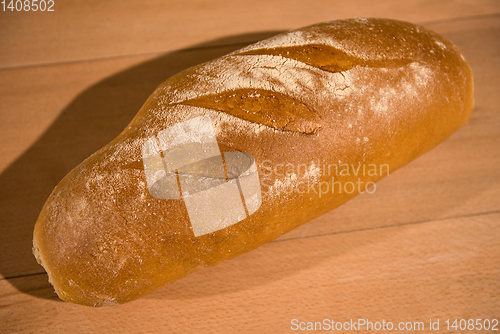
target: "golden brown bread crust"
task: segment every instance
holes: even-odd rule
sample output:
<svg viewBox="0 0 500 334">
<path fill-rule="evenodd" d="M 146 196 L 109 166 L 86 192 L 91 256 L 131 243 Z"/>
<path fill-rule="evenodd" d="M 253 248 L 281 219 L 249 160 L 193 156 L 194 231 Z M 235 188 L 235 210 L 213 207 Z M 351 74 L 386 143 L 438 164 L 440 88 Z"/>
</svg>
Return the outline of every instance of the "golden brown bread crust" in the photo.
<svg viewBox="0 0 500 334">
<path fill-rule="evenodd" d="M 99 306 L 120 304 L 140 297 L 205 266 L 213 265 L 251 250 L 344 203 L 358 193 L 338 192 L 323 193 L 314 187 L 335 177 L 344 184 L 360 182 L 366 185 L 383 177 L 387 173 L 338 175 L 324 168 L 330 165 L 387 165 L 391 172 L 437 145 L 466 122 L 473 107 L 472 72 L 459 51 L 451 42 L 431 31 L 409 23 L 382 19 L 353 19 L 319 24 L 279 35 L 177 74 L 157 88 L 127 128 L 113 141 L 87 159 L 64 178 L 49 197 L 36 224 L 34 232 L 34 255 L 44 268 L 61 299 L 84 305 Z M 256 212 L 240 222 L 218 231 L 194 237 L 183 200 L 159 200 L 150 195 L 142 166 L 141 147 L 148 138 L 175 124 L 202 115 L 210 115 L 221 151 L 240 151 L 252 154 L 258 166 L 262 189 L 262 205 Z M 290 174 L 282 173 L 287 163 Z"/>
</svg>

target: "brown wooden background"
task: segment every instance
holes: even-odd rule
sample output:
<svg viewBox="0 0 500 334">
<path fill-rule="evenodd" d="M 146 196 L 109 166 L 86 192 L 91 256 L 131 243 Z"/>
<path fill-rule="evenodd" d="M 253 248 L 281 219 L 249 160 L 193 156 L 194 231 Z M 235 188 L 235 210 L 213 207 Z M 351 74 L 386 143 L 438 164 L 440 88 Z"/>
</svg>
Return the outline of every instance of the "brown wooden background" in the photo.
<svg viewBox="0 0 500 334">
<path fill-rule="evenodd" d="M 329 1 L 222 0 L 210 1 L 55 0 L 54 12 L 0 12 L 0 333 L 291 333 L 291 320 L 308 321 L 367 319 L 371 321 L 424 322 L 427 333 L 429 319 L 440 320 L 440 333 L 446 332 L 445 319 L 500 319 L 500 0 Z M 71 168 L 116 136 L 128 123 L 154 88 L 174 73 L 282 31 L 328 20 L 353 17 L 388 17 L 420 23 L 448 37 L 460 47 L 474 70 L 476 106 L 469 124 L 432 151 L 380 182 L 374 195 L 362 195 L 343 206 L 258 249 L 226 263 L 196 273 L 135 302 L 115 307 L 96 309 L 60 302 L 31 253 L 32 230 L 39 211 L 52 189 Z"/>
</svg>

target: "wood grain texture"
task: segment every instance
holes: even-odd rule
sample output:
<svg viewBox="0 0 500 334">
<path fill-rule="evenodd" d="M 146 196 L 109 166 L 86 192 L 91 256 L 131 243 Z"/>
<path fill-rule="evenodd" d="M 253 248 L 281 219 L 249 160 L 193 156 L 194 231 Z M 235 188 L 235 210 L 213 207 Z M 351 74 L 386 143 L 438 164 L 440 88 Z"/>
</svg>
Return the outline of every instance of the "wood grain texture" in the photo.
<svg viewBox="0 0 500 334">
<path fill-rule="evenodd" d="M 305 321 L 340 320 L 367 318 L 377 321 L 425 321 L 441 318 L 441 331 L 445 318 L 500 318 L 499 250 L 500 196 L 500 99 L 498 92 L 500 85 L 500 7 L 498 1 L 403 1 L 356 1 L 340 5 L 326 1 L 254 2 L 251 6 L 242 2 L 193 2 L 185 6 L 171 2 L 149 1 L 144 5 L 131 1 L 56 2 L 56 13 L 0 14 L 0 191 L 0 332 L 53 333 L 79 332 L 162 333 L 210 332 L 275 333 L 290 332 L 290 319 Z M 451 39 L 463 51 L 474 72 L 476 106 L 469 123 L 435 149 L 378 183 L 375 194 L 364 194 L 333 211 L 252 252 L 221 265 L 194 274 L 131 304 L 97 310 L 60 302 L 31 253 L 33 225 L 46 198 L 62 177 L 82 160 L 116 136 L 124 128 L 157 85 L 176 72 L 227 53 L 280 31 L 322 21 L 355 16 L 379 16 L 420 22 Z"/>
<path fill-rule="evenodd" d="M 156 0 L 138 1 L 131 0 L 111 1 L 87 0 L 83 1 L 55 1 L 54 12 L 0 12 L 0 44 L 2 48 L 0 55 L 0 68 L 78 61 L 135 55 L 167 52 L 211 40 L 215 40 L 211 45 L 220 45 L 216 40 L 229 34 L 236 35 L 235 40 L 242 41 L 237 35 L 257 31 L 292 29 L 324 21 L 354 17 L 387 17 L 415 22 L 445 20 L 468 16 L 491 14 L 500 12 L 500 2 L 493 0 L 478 0 L 458 1 L 440 0 L 436 1 L 414 0 L 402 2 L 395 0 L 377 1 L 361 0 L 351 4 L 320 0 L 303 1 L 257 0 L 253 2 L 224 0 L 214 1 L 200 0 L 185 2 Z"/>
<path fill-rule="evenodd" d="M 46 276 L 15 278 L 28 294 L 22 294 L 5 281 L 0 281 L 0 316 L 5 332 L 68 333 L 150 333 L 282 333 L 291 331 L 291 319 L 307 322 L 328 319 L 345 322 L 354 319 L 368 319 L 372 321 L 410 322 L 423 321 L 428 331 L 428 319 L 440 320 L 441 330 L 435 333 L 447 333 L 444 323 L 445 319 L 478 317 L 485 318 L 498 318 L 500 288 L 498 281 L 500 265 L 496 256 L 500 251 L 498 240 L 500 235 L 500 213 L 364 231 L 336 234 L 270 243 L 239 258 L 188 276 L 140 300 L 114 307 L 96 309 L 57 301 L 49 284 L 45 282 Z M 38 311 L 26 313 L 29 309 Z"/>
</svg>

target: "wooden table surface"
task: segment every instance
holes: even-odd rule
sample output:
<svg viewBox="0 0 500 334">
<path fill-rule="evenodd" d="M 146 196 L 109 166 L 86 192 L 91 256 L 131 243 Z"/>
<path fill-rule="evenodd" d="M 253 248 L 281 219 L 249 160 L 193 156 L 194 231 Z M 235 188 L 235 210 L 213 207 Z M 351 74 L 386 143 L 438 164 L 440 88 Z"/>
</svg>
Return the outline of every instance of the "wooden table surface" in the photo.
<svg viewBox="0 0 500 334">
<path fill-rule="evenodd" d="M 483 333 L 498 331 L 446 330 L 446 319 L 500 319 L 500 0 L 327 1 L 323 0 L 295 1 L 158 1 L 107 0 L 67 1 L 55 0 L 54 12 L 0 12 L 0 333 L 293 333 L 293 322 L 322 322 L 326 319 L 342 322 L 364 318 L 373 323 L 424 322 L 425 330 L 393 330 L 402 333 L 430 333 L 429 320 L 440 321 L 438 332 Z M 95 309 L 60 301 L 31 253 L 33 226 L 47 196 L 67 172 L 122 131 L 155 87 L 174 73 L 285 30 L 319 22 L 350 17 L 388 17 L 421 24 L 450 38 L 463 52 L 475 75 L 475 107 L 469 123 L 438 147 L 377 184 L 375 194 L 363 194 L 339 208 L 243 256 L 186 277 L 142 299 L 120 306 Z M 350 332 L 370 332 L 364 327 Z"/>
</svg>

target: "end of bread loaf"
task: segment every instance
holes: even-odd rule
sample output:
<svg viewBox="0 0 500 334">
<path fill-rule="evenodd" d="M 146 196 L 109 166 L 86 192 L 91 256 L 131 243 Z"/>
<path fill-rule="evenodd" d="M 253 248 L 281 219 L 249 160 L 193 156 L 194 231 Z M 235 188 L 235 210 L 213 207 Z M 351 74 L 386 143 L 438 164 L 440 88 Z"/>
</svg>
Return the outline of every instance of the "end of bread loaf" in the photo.
<svg viewBox="0 0 500 334">
<path fill-rule="evenodd" d="M 49 274 L 49 280 L 62 300 L 89 306 L 110 306 L 134 300 L 204 267 L 214 265 L 249 251 L 346 202 L 359 193 L 323 193 L 298 191 L 302 185 L 316 185 L 331 179 L 323 167 L 338 164 L 387 165 L 391 173 L 433 148 L 467 122 L 473 107 L 473 73 L 458 48 L 445 38 L 423 27 L 400 21 L 380 19 L 353 19 L 323 23 L 284 33 L 176 74 L 156 89 L 127 128 L 117 138 L 76 167 L 57 185 L 44 206 L 35 226 L 32 253 Z M 148 187 L 142 152 L 143 145 L 166 129 L 199 116 L 210 118 L 219 149 L 223 152 L 246 152 L 255 159 L 260 180 L 262 203 L 258 210 L 233 225 L 199 236 L 194 234 L 185 202 L 181 199 L 163 199 L 152 196 Z M 386 175 L 360 175 L 363 184 L 377 181 Z M 279 166 L 305 167 L 289 173 L 273 173 Z M 191 169 L 190 173 L 208 175 L 205 170 Z M 344 182 L 356 182 L 355 176 L 345 176 Z M 160 163 L 152 173 L 161 173 L 163 168 Z M 158 153 L 155 160 L 161 161 L 164 156 Z"/>
</svg>

